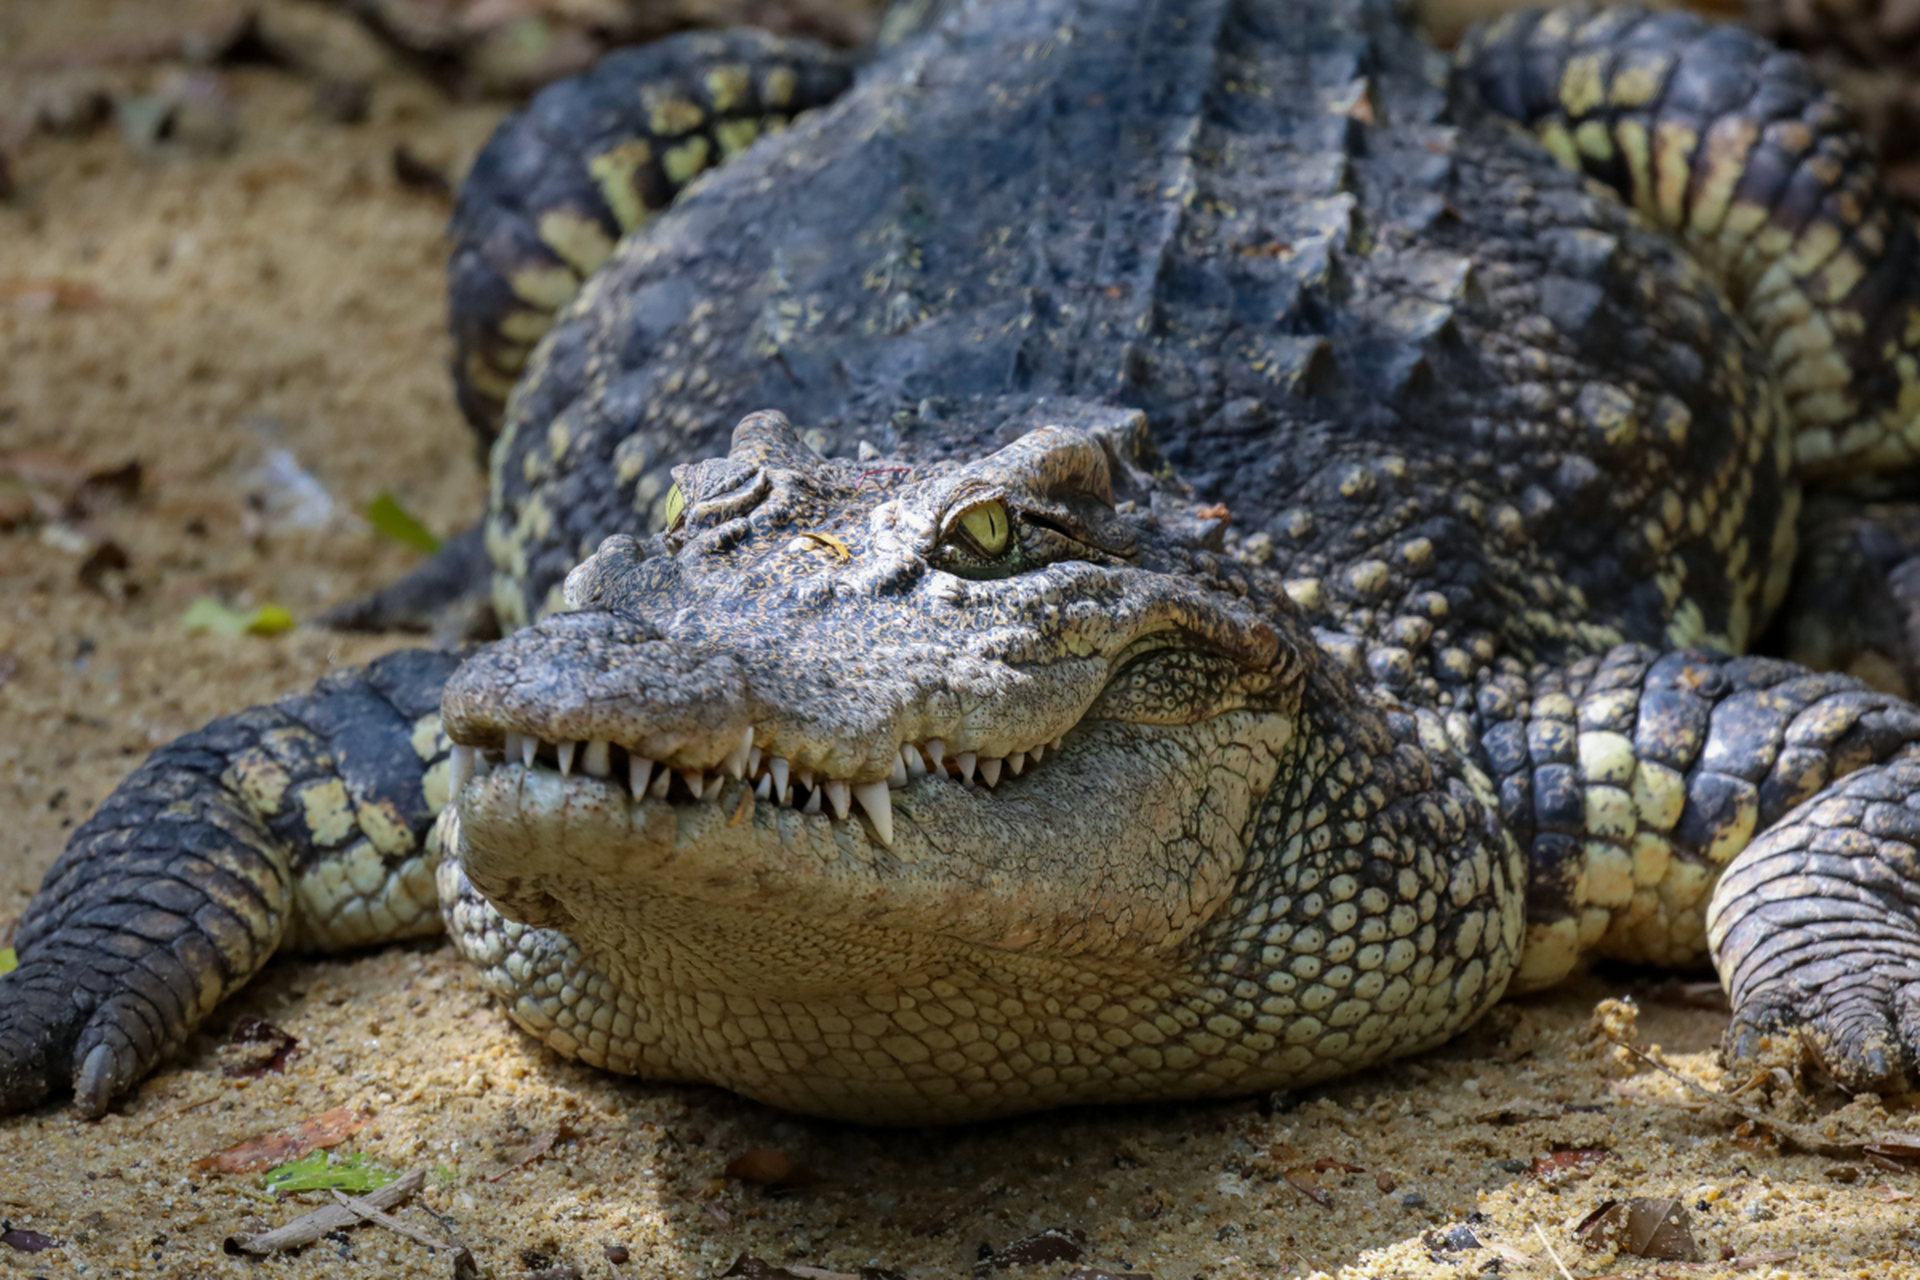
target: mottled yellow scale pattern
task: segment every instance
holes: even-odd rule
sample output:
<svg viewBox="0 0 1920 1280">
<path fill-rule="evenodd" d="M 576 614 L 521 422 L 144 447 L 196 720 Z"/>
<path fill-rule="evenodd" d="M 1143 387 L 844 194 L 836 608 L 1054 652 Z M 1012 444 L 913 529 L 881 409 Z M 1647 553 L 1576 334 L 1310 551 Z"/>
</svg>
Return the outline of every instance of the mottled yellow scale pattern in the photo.
<svg viewBox="0 0 1920 1280">
<path fill-rule="evenodd" d="M 1762 70 L 1768 46 L 1697 23 L 1678 35 L 1640 10 L 1573 7 L 1492 22 L 1462 46 L 1460 60 L 1491 80 L 1524 58 L 1559 57 L 1559 81 L 1553 102 L 1501 102 L 1526 117 L 1557 160 L 1615 185 L 1641 214 L 1677 235 L 1697 258 L 1718 274 L 1768 353 L 1792 417 L 1795 463 L 1806 476 L 1843 475 L 1856 468 L 1909 465 L 1920 457 L 1919 265 L 1911 223 L 1889 198 L 1850 113 L 1795 64 Z M 1774 114 L 1761 118 L 1746 113 L 1754 100 L 1772 102 Z"/>
</svg>

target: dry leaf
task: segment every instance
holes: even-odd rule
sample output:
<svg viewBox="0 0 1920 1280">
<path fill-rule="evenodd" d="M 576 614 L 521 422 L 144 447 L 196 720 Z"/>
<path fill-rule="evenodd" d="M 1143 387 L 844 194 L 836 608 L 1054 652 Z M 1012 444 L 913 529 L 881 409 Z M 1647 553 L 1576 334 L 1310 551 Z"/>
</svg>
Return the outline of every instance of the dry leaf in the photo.
<svg viewBox="0 0 1920 1280">
<path fill-rule="evenodd" d="M 1086 1239 L 1085 1233 L 1076 1229 L 1053 1227 L 1005 1246 L 991 1255 L 990 1264 L 994 1270 L 1056 1262 L 1078 1262 L 1082 1256 Z"/>
<path fill-rule="evenodd" d="M 810 1179 L 799 1164 L 782 1151 L 770 1148 L 756 1148 L 736 1157 L 725 1166 L 724 1173 L 726 1177 L 764 1186 L 777 1187 L 789 1187 L 803 1185 Z"/>
<path fill-rule="evenodd" d="M 195 1161 L 194 1168 L 230 1174 L 256 1172 L 296 1159 L 312 1151 L 334 1147 L 371 1122 L 371 1115 L 340 1107 L 303 1120 L 292 1126 L 246 1140 L 234 1146 Z"/>
</svg>

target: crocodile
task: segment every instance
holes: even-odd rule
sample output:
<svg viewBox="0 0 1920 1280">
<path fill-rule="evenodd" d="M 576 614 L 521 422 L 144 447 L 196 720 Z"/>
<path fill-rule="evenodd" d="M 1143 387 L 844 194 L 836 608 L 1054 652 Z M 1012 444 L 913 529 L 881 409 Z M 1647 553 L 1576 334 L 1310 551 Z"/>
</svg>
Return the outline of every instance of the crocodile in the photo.
<svg viewBox="0 0 1920 1280">
<path fill-rule="evenodd" d="M 343 948 L 444 929 L 517 1022 L 557 1053 L 658 1080 L 703 1080 L 800 1112 L 874 1122 L 964 1121 L 1065 1104 L 1222 1096 L 1307 1084 L 1441 1044 L 1507 993 L 1551 985 L 1591 955 L 1719 968 L 1733 1002 L 1727 1057 L 1820 1069 L 1851 1089 L 1911 1080 L 1920 1030 L 1920 710 L 1849 677 L 1747 653 L 1791 581 L 1800 495 L 1907 468 L 1920 444 L 1920 246 L 1848 116 L 1793 55 L 1687 15 L 1573 7 L 1503 18 L 1443 56 L 1386 0 L 979 0 L 900 6 L 868 61 L 754 33 L 688 36 L 611 58 L 503 124 L 463 187 L 449 268 L 459 396 L 490 451 L 489 512 L 461 554 L 483 549 L 503 638 L 468 652 L 406 650 L 162 746 L 77 831 L 18 925 L 19 968 L 0 983 L 0 1107 L 21 1109 L 69 1086 L 81 1115 L 100 1115 L 281 948 Z"/>
</svg>

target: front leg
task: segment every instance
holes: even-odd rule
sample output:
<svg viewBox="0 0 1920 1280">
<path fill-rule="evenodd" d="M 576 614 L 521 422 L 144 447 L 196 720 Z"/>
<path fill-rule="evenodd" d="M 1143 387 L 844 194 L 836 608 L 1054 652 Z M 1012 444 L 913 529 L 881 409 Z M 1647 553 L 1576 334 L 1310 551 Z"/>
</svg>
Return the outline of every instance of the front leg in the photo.
<svg viewBox="0 0 1920 1280">
<path fill-rule="evenodd" d="M 1842 675 L 1813 673 L 1781 660 L 1655 650 L 1630 644 L 1562 668 L 1507 671 L 1477 694 L 1482 748 L 1499 791 L 1502 816 L 1529 854 L 1528 936 L 1518 985 L 1533 989 L 1560 979 L 1589 949 L 1633 961 L 1679 965 L 1706 959 L 1705 904 L 1721 871 L 1754 837 L 1849 773 L 1888 760 L 1907 743 L 1920 742 L 1920 709 Z"/>
<path fill-rule="evenodd" d="M 447 793 L 447 742 L 439 727 L 439 692 L 458 660 L 454 655 L 410 650 L 328 678 L 311 691 L 222 719 L 155 752 L 76 832 L 22 917 L 16 943 L 20 967 L 0 980 L 0 1111 L 21 1109 L 70 1082 L 81 1114 L 96 1117 L 190 1035 L 221 1000 L 239 990 L 281 946 L 332 949 L 433 932 L 440 926 L 426 834 Z"/>
<path fill-rule="evenodd" d="M 1765 1065 L 1815 1063 L 1847 1090 L 1901 1091 L 1920 1075 L 1920 750 L 1909 746 L 1889 762 L 1854 773 L 1759 836 L 1724 872 L 1706 914 L 1707 935 L 1736 1010 L 1724 1042 L 1728 1058 Z"/>
</svg>

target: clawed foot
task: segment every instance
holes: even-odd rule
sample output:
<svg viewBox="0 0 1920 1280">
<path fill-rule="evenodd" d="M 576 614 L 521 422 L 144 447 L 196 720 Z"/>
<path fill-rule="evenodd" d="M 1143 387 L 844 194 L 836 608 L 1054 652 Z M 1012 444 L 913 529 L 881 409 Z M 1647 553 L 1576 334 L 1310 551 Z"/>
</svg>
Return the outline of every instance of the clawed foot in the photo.
<svg viewBox="0 0 1920 1280">
<path fill-rule="evenodd" d="M 142 965 L 106 963 L 111 957 L 99 956 L 83 966 L 35 956 L 0 980 L 0 1114 L 32 1106 L 71 1085 L 76 1109 L 85 1118 L 96 1118 L 149 1071 L 173 1045 L 167 1027 L 180 1024 L 179 1001 L 167 988 L 167 978 Z M 162 1011 L 172 1007 L 171 1019 Z"/>
<path fill-rule="evenodd" d="M 1718 885 L 1708 916 L 1709 938 L 1735 1009 L 1723 1046 L 1729 1063 L 1817 1069 L 1845 1090 L 1903 1093 L 1920 1081 L 1920 813 L 1907 800 L 1920 794 L 1920 763 L 1906 755 L 1883 766 L 1861 770 L 1760 837 L 1732 863 Z"/>
</svg>

